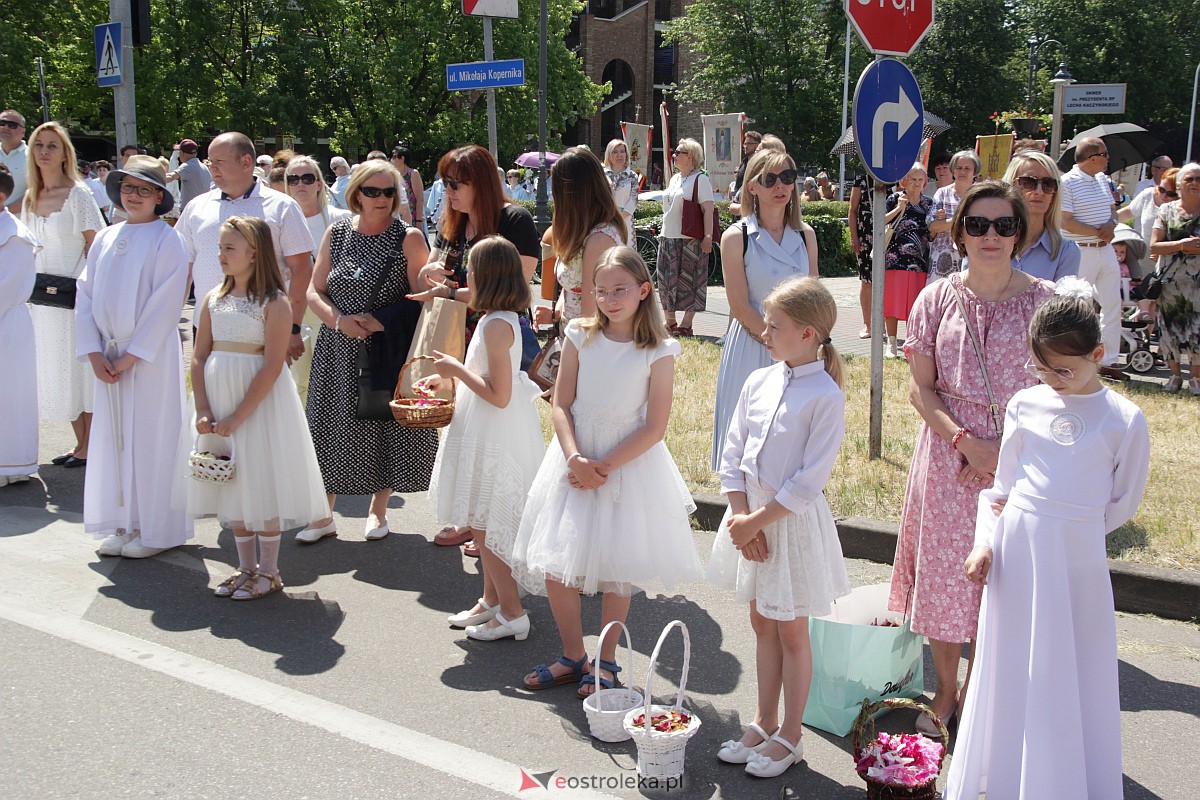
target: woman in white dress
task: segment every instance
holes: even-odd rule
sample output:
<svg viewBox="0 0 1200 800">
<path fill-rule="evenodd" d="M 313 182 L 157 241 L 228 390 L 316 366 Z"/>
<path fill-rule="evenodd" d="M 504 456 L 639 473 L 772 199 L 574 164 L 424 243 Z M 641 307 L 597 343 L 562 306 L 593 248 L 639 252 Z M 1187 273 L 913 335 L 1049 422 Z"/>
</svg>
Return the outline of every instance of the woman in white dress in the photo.
<svg viewBox="0 0 1200 800">
<path fill-rule="evenodd" d="M 603 161 L 604 172 L 612 188 L 615 202 L 625 223 L 626 233 L 626 243 L 633 247 L 634 235 L 633 214 L 637 207 L 640 178 L 630 167 L 630 161 L 626 144 L 622 139 L 613 139 L 608 144 L 605 150 Z"/>
<path fill-rule="evenodd" d="M 328 188 L 323 181 L 318 163 L 308 155 L 301 155 L 291 158 L 285 169 L 285 191 L 300 205 L 314 245 L 319 249 L 328 228 L 341 219 L 351 217 L 351 212 L 331 205 Z M 303 404 L 307 399 L 308 382 L 311 370 L 313 347 L 312 332 L 319 330 L 321 322 L 311 308 L 306 309 L 303 322 L 307 329 L 302 331 L 306 342 L 305 353 L 290 366 Z M 317 250 L 313 250 L 312 256 L 315 263 Z"/>
<path fill-rule="evenodd" d="M 0 393 L 0 417 L 5 423 L 0 430 L 0 486 L 26 482 L 38 467 L 37 381 L 34 328 L 26 301 L 33 289 L 36 271 L 35 257 L 39 244 L 28 228 L 4 207 L 14 188 L 14 178 L 6 167 L 0 164 L 0 375 L 4 376 L 5 390 Z"/>
<path fill-rule="evenodd" d="M 801 219 L 801 204 L 794 161 L 785 153 L 759 149 L 747 164 L 742 191 L 744 209 L 749 212 L 741 223 L 731 226 L 722 236 L 721 253 L 731 320 L 718 370 L 711 463 L 712 470 L 718 470 L 731 417 L 746 380 L 751 373 L 775 363 L 760 338 L 764 328 L 762 303 L 766 296 L 789 277 L 803 277 L 816 273 L 818 250 L 815 231 Z"/>
<path fill-rule="evenodd" d="M 84 529 L 103 541 L 97 551 L 102 555 L 143 558 L 182 544 L 192 537 L 193 526 L 182 508 L 170 505 L 176 460 L 171 443 L 177 441 L 184 421 L 186 399 L 178 324 L 189 276 L 187 247 L 179 234 L 159 217 L 175 205 L 161 164 L 153 157 L 136 155 L 127 159 L 123 168 L 109 173 L 105 188 L 115 208 L 121 209 L 125 220 L 97 234 L 78 284 L 76 310 L 76 354 L 96 375 L 94 406 L 99 423 L 91 433 L 91 468 L 86 476 L 84 498 Z"/>
<path fill-rule="evenodd" d="M 88 249 L 96 235 L 105 225 L 92 193 L 78 177 L 75 149 L 65 129 L 56 122 L 47 122 L 37 128 L 31 137 L 27 163 L 28 187 L 21 218 L 43 247 L 37 254 L 38 273 L 77 278 L 83 270 Z M 75 325 L 73 309 L 34 305 L 32 309 L 37 346 L 39 408 L 42 419 L 71 422 L 76 441 L 71 451 L 52 459 L 52 463 L 70 468 L 86 466 L 91 418 L 94 379 L 90 367 L 75 359 Z"/>
<path fill-rule="evenodd" d="M 1104 538 L 1135 515 L 1145 486 L 1151 452 L 1146 420 L 1136 404 L 1101 385 L 1097 368 L 1104 352 L 1093 288 L 1081 279 L 1066 276 L 1057 284 L 1058 295 L 1040 307 L 1031 321 L 1029 370 L 1044 383 L 1016 393 L 1009 402 L 993 487 L 979 494 L 975 547 L 963 566 L 969 579 L 984 586 L 974 667 L 944 796 L 949 800 L 975 799 L 980 796 L 1017 799 L 1077 797 L 1101 800 L 1123 797 L 1117 639 L 1113 599 Z"/>
</svg>

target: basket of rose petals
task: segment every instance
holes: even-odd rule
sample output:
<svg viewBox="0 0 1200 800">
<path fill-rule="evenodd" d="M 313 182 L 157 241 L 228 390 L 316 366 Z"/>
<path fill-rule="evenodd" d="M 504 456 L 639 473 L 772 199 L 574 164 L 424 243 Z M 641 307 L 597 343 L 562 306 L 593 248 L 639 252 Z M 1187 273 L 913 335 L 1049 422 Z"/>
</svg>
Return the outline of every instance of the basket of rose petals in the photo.
<svg viewBox="0 0 1200 800">
<path fill-rule="evenodd" d="M 625 729 L 623 722 L 626 715 L 630 710 L 639 709 L 643 706 L 643 695 L 631 687 L 615 687 L 607 689 L 600 688 L 585 697 L 583 704 L 592 736 L 606 742 L 626 742 L 632 735 Z M 632 674 L 633 654 L 629 631 L 622 622 L 615 620 L 608 623 L 601 632 L 600 643 L 604 642 L 610 628 L 617 625 L 623 630 L 627 646 L 627 670 Z M 643 724 L 643 721 L 635 721 L 635 724 Z"/>
<path fill-rule="evenodd" d="M 229 481 L 235 476 L 236 461 L 233 454 L 232 441 L 229 454 L 222 454 L 200 449 L 199 436 L 197 436 L 193 447 L 188 456 L 188 464 L 191 477 L 202 482 L 217 483 L 224 483 Z"/>
<path fill-rule="evenodd" d="M 454 401 L 437 398 L 432 390 L 423 383 L 413 385 L 414 397 L 404 396 L 405 373 L 413 363 L 423 360 L 435 360 L 430 356 L 418 356 L 405 362 L 400 371 L 393 398 L 389 405 L 396 422 L 405 427 L 417 429 L 432 429 L 444 427 L 450 423 L 454 410 Z M 452 390 L 456 382 L 451 377 L 450 382 Z"/>
<path fill-rule="evenodd" d="M 638 754 L 638 774 L 643 777 L 665 780 L 683 775 L 685 750 L 688 741 L 694 736 L 701 724 L 699 718 L 683 707 L 690 660 L 690 640 L 687 627 L 676 619 L 664 628 L 650 658 L 645 686 L 644 704 L 627 712 L 624 718 L 624 729 L 634 738 Z M 657 705 L 652 703 L 652 684 L 661 647 L 668 634 L 675 626 L 681 630 L 684 644 L 683 667 L 674 706 Z"/>
<path fill-rule="evenodd" d="M 933 800 L 936 796 L 936 783 L 949 743 L 949 734 L 945 726 L 928 706 L 905 698 L 889 698 L 872 703 L 865 701 L 852 729 L 856 770 L 867 783 L 867 796 L 872 800 Z M 920 734 L 890 734 L 876 731 L 872 717 L 883 708 L 911 708 L 928 714 L 936 724 L 942 739 L 939 743 Z"/>
</svg>

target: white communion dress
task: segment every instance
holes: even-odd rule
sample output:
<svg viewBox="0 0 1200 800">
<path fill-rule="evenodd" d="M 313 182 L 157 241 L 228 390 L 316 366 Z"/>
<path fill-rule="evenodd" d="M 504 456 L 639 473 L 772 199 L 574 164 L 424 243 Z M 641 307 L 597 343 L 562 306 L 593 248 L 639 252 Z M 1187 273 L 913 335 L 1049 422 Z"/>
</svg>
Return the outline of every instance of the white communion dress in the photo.
<svg viewBox="0 0 1200 800">
<path fill-rule="evenodd" d="M 184 465 L 186 471 L 186 454 L 198 441 L 200 449 L 233 454 L 236 465 L 233 479 L 222 484 L 187 480 L 187 507 L 192 517 L 215 516 L 223 523 L 253 531 L 285 530 L 328 517 L 330 512 L 309 429 L 291 373 L 284 366 L 267 395 L 228 440 L 215 435 L 196 436 L 194 411 L 184 435 Z M 204 375 L 206 393 L 214 420 L 223 420 L 236 410 L 264 362 L 262 352 L 250 352 L 265 345 L 265 307 L 250 298 L 227 295 L 215 300 L 215 290 L 204 299 L 211 321 L 213 349 L 205 364 Z"/>
<path fill-rule="evenodd" d="M 501 409 L 477 395 L 460 381 L 457 385 L 454 415 L 438 450 L 431 478 L 430 496 L 436 503 L 438 523 L 486 531 L 486 547 L 510 564 L 526 497 L 544 455 L 545 447 L 537 412 L 534 403 L 541 391 L 519 368 L 522 351 L 521 331 L 517 314 L 510 312 L 490 312 L 480 321 L 466 353 L 464 365 L 477 375 L 488 377 L 488 354 L 482 331 L 491 324 L 512 327 L 513 341 L 508 353 L 511 369 L 512 393 L 509 403 Z"/>
<path fill-rule="evenodd" d="M 627 464 L 611 471 L 605 484 L 594 490 L 570 487 L 566 458 L 556 436 L 549 446 L 529 494 L 516 548 L 516 557 L 532 579 L 522 578 L 528 591 L 544 594 L 547 576 L 590 594 L 603 590 L 630 595 L 634 589 L 672 591 L 678 583 L 696 579 L 702 574 L 688 516 L 696 507 L 665 444 L 660 441 Z M 601 459 L 645 424 L 651 367 L 659 359 L 679 356 L 679 343 L 669 338 L 653 349 L 638 348 L 635 344 L 612 341 L 600 330 L 588 337 L 575 319 L 566 326 L 565 335 L 580 354 L 576 396 L 571 409 L 580 454 Z"/>
<path fill-rule="evenodd" d="M 40 245 L 28 227 L 6 210 L 0 207 L 0 375 L 4 376 L 4 391 L 0 392 L 0 418 L 4 423 L 0 430 L 0 485 L 6 484 L 8 478 L 31 475 L 38 471 L 38 446 L 39 438 L 37 369 L 35 335 L 30 309 L 26 302 L 35 286 L 35 255 Z"/>
<path fill-rule="evenodd" d="M 758 613 L 767 618 L 782 621 L 830 613 L 832 601 L 851 592 L 835 523 L 823 492 L 844 437 L 844 395 L 820 360 L 792 368 L 781 362 L 753 372 L 746 381 L 732 415 L 719 473 L 723 493 L 745 491 L 751 513 L 775 500 L 792 512 L 763 530 L 769 554 L 763 563 L 744 559 L 733 543 L 727 528 L 731 514 L 727 512 L 716 535 L 706 574 L 710 581 L 735 590 L 737 602 L 754 602 Z"/>
<path fill-rule="evenodd" d="M 1077 797 L 1099 800 L 1123 797 L 1117 646 L 1114 604 L 1106 557 L 1105 536 L 1131 518 L 1142 500 L 1149 460 L 1149 438 L 1145 418 L 1135 404 L 1106 388 L 1088 395 L 1063 396 L 1041 384 L 1018 392 L 1009 402 L 994 486 L 980 494 L 975 543 L 993 548 L 993 560 L 983 595 L 973 671 L 944 797 L 977 799 L 978 795 L 1016 800 Z M 991 503 L 1007 499 L 999 517 L 992 512 Z"/>
</svg>

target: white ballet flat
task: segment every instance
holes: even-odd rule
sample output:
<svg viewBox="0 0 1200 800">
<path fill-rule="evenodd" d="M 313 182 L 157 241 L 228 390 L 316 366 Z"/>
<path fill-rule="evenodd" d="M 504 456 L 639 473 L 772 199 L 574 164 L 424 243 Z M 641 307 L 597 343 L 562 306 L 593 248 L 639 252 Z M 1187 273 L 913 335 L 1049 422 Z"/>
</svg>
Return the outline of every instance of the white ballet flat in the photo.
<svg viewBox="0 0 1200 800">
<path fill-rule="evenodd" d="M 295 536 L 295 542 L 305 544 L 312 544 L 330 536 L 336 536 L 336 523 L 332 520 L 327 525 L 319 527 L 307 527 L 300 531 Z"/>
<path fill-rule="evenodd" d="M 367 527 L 365 531 L 365 538 L 368 540 L 379 540 L 384 538 L 389 535 L 390 531 L 386 519 L 381 526 L 372 528 L 373 527 Z"/>
<path fill-rule="evenodd" d="M 748 746 L 737 740 L 729 740 L 723 743 L 716 756 L 722 761 L 731 764 L 746 764 L 752 755 L 760 751 L 766 747 L 772 734 L 768 734 L 763 728 L 752 722 L 747 726 L 748 730 L 756 733 L 763 739 L 758 745 Z"/>
<path fill-rule="evenodd" d="M 489 606 L 482 597 L 476 602 L 486 610 L 473 614 L 470 609 L 448 617 L 448 622 L 453 626 L 459 628 L 466 628 L 472 626 L 482 625 L 492 620 L 498 614 L 499 606 Z"/>
<path fill-rule="evenodd" d="M 499 624 L 491 628 L 485 625 L 474 625 L 466 628 L 466 633 L 469 638 L 484 641 L 493 641 L 504 638 L 512 637 L 519 641 L 525 640 L 528 636 L 530 629 L 530 623 L 527 613 L 513 620 L 507 620 L 497 611 L 493 619 Z"/>
<path fill-rule="evenodd" d="M 745 768 L 746 773 L 753 776 L 763 778 L 772 778 L 781 774 L 793 765 L 803 759 L 803 745 L 802 740 L 793 745 L 779 735 L 771 735 L 770 740 L 781 744 L 791 752 L 782 759 L 776 761 L 758 751 L 749 758 Z"/>
</svg>

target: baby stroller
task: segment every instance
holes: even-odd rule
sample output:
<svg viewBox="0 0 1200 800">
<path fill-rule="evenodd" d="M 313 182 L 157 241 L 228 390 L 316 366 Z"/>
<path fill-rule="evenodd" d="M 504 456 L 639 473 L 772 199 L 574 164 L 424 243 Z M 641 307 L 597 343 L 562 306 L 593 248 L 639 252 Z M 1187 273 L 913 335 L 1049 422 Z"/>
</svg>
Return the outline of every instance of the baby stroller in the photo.
<svg viewBox="0 0 1200 800">
<path fill-rule="evenodd" d="M 1121 277 L 1122 316 L 1120 338 L 1120 352 L 1126 356 L 1126 368 L 1140 374 L 1145 374 L 1162 362 L 1152 349 L 1148 330 L 1151 320 L 1139 307 L 1129 278 Z M 1134 229 L 1124 224 L 1118 225 L 1113 242 L 1125 244 L 1127 251 L 1126 263 L 1139 263 L 1146 255 L 1146 243 Z"/>
</svg>

